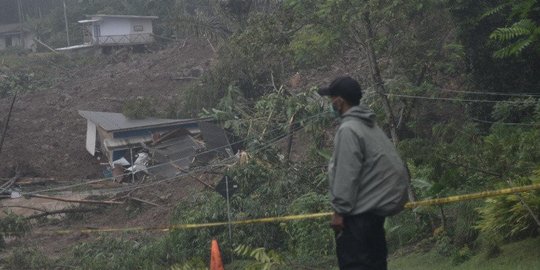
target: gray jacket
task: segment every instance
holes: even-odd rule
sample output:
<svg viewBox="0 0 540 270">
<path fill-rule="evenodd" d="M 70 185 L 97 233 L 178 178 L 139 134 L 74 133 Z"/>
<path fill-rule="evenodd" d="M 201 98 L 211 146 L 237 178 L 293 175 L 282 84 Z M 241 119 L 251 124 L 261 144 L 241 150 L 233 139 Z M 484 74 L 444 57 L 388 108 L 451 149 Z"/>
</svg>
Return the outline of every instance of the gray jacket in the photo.
<svg viewBox="0 0 540 270">
<path fill-rule="evenodd" d="M 394 146 L 386 135 L 376 123 L 375 115 L 367 106 L 360 105 L 353 107 L 342 115 L 342 121 L 334 140 L 334 150 L 329 166 L 329 176 L 331 205 L 336 212 L 345 215 L 355 215 L 370 211 L 376 214 L 384 216 L 395 214 L 405 202 L 407 197 L 407 189 L 409 177 L 406 169 Z"/>
</svg>

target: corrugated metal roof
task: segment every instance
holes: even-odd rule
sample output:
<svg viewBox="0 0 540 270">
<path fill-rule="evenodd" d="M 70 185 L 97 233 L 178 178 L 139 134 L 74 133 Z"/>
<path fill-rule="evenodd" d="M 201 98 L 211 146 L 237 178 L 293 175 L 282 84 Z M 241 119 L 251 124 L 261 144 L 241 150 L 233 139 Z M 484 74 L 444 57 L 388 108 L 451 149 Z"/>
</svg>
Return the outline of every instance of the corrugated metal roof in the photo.
<svg viewBox="0 0 540 270">
<path fill-rule="evenodd" d="M 200 122 L 199 125 L 204 141 L 206 144 L 208 149 L 215 149 L 214 152 L 221 154 L 225 156 L 230 156 L 232 152 L 231 147 L 225 132 L 222 128 L 212 123 L 206 122 Z"/>
<path fill-rule="evenodd" d="M 150 173 L 164 177 L 173 177 L 179 174 L 184 170 L 188 169 L 199 146 L 190 135 L 184 135 L 179 137 L 167 140 L 156 145 L 148 148 L 150 155 L 155 162 L 160 165 L 149 169 Z"/>
<path fill-rule="evenodd" d="M 142 128 L 151 128 L 176 125 L 189 124 L 197 123 L 201 119 L 161 119 L 157 118 L 137 119 L 130 119 L 120 113 L 103 112 L 85 111 L 80 110 L 79 114 L 86 119 L 94 123 L 102 128 L 107 131 L 121 131 L 137 129 Z"/>
<path fill-rule="evenodd" d="M 107 18 L 126 18 L 143 19 L 157 19 L 160 17 L 154 16 L 147 16 L 129 15 L 112 15 L 100 14 L 96 14 L 94 15 L 85 15 L 88 17 L 92 18 L 96 17 Z"/>
</svg>

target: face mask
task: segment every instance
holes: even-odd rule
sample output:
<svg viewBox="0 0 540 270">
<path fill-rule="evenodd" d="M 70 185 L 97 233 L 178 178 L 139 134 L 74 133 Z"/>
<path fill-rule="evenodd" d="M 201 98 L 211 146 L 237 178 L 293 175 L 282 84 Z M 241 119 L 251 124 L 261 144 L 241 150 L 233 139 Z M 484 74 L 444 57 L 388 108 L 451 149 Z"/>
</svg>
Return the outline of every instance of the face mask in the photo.
<svg viewBox="0 0 540 270">
<path fill-rule="evenodd" d="M 341 117 L 341 114 L 339 106 L 336 103 L 337 99 L 333 101 L 331 105 L 332 111 L 337 118 Z"/>
</svg>

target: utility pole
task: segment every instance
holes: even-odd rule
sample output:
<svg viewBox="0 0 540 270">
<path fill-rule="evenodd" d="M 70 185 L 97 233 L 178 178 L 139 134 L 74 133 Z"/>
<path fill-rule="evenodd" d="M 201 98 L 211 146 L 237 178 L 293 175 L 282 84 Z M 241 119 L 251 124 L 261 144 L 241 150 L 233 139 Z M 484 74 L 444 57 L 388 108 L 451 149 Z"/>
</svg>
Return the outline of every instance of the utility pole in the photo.
<svg viewBox="0 0 540 270">
<path fill-rule="evenodd" d="M 22 9 L 22 7 L 21 0 L 18 0 L 17 3 L 18 8 L 19 26 L 19 32 L 20 30 L 19 37 L 19 42 L 22 48 L 24 48 L 24 41 L 23 26 Z"/>
<path fill-rule="evenodd" d="M 67 45 L 70 46 L 70 43 L 69 30 L 67 16 L 66 5 L 65 0 L 63 0 L 64 17 L 65 21 L 65 26 L 67 38 Z"/>
</svg>

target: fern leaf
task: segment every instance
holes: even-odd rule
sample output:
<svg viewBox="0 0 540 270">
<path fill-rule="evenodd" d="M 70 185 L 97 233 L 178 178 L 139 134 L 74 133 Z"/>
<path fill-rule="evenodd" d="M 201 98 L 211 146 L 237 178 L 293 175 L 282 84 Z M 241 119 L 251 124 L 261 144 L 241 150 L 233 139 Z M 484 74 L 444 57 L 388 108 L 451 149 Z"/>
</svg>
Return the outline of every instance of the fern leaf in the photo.
<svg viewBox="0 0 540 270">
<path fill-rule="evenodd" d="M 523 50 L 532 44 L 532 40 L 533 39 L 529 38 L 527 39 L 523 39 L 518 41 L 499 50 L 494 53 L 494 57 L 499 58 L 505 58 L 511 56 L 516 56 L 520 54 Z"/>
<path fill-rule="evenodd" d="M 514 25 L 514 26 L 496 29 L 490 36 L 490 38 L 495 40 L 502 41 L 508 41 L 521 36 L 527 35 L 531 33 L 529 29 L 527 29 L 520 27 Z"/>
<path fill-rule="evenodd" d="M 511 45 L 512 48 L 511 52 L 513 55 L 517 55 L 519 54 L 532 43 L 532 39 L 530 38 L 526 39 L 524 39 L 517 42 Z"/>
<path fill-rule="evenodd" d="M 511 5 L 510 1 L 497 6 L 487 11 L 483 14 L 481 15 L 480 20 L 484 19 L 485 18 L 499 13 L 507 7 Z"/>
</svg>

